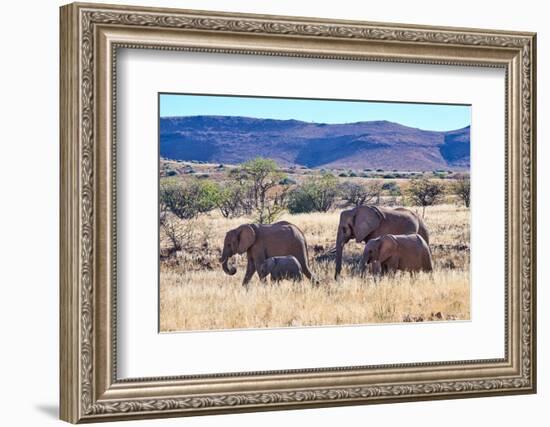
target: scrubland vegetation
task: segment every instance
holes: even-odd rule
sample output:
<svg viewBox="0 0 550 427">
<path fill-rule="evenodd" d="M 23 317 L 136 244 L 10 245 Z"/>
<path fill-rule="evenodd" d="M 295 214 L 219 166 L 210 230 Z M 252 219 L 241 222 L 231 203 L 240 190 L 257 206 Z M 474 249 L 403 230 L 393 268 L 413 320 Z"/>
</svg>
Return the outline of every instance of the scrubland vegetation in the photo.
<svg viewBox="0 0 550 427">
<path fill-rule="evenodd" d="M 172 161 L 163 159 L 161 163 L 160 200 L 161 261 L 160 266 L 160 331 L 238 328 L 287 327 L 466 319 L 470 318 L 470 235 L 469 178 L 467 174 L 444 171 L 322 170 L 293 167 L 282 169 L 269 159 L 258 159 L 235 166 Z M 375 279 L 369 274 L 361 275 L 357 268 L 363 245 L 350 241 L 344 249 L 344 267 L 340 280 L 334 281 L 334 246 L 340 210 L 364 204 L 407 207 L 423 218 L 429 232 L 435 272 L 429 274 L 399 274 Z M 320 283 L 317 287 L 306 280 L 301 283 L 285 281 L 277 285 L 262 284 L 256 275 L 247 290 L 241 286 L 247 255 L 235 257 L 237 275 L 229 276 L 222 271 L 219 261 L 225 232 L 242 224 L 252 222 L 269 223 L 285 219 L 298 226 L 306 236 L 311 267 Z"/>
</svg>

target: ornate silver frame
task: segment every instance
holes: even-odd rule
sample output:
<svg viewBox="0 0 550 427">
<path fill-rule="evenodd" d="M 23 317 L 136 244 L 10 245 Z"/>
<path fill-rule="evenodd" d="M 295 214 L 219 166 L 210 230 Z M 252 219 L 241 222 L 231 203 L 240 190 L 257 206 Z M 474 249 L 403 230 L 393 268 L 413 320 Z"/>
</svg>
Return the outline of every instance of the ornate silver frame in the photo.
<svg viewBox="0 0 550 427">
<path fill-rule="evenodd" d="M 345 21 L 89 4 L 72 4 L 61 7 L 60 133 L 61 137 L 60 346 L 61 419 L 74 423 L 96 421 L 392 402 L 527 393 L 536 391 L 536 300 L 535 69 L 536 35 L 527 33 Z M 116 379 L 116 260 L 115 151 L 116 53 L 118 47 L 161 49 L 360 60 L 500 67 L 506 69 L 506 177 L 506 323 L 505 355 L 504 359 L 263 372 L 167 378 Z"/>
</svg>

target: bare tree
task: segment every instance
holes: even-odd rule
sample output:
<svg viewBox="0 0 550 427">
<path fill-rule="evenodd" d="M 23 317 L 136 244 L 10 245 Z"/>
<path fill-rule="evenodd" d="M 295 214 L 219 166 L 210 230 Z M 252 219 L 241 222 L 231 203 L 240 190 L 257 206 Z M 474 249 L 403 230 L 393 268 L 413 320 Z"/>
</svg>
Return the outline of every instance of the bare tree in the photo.
<svg viewBox="0 0 550 427">
<path fill-rule="evenodd" d="M 191 247 L 193 242 L 195 229 L 195 224 L 190 220 L 182 221 L 170 213 L 161 211 L 160 222 L 160 227 L 164 236 L 169 240 L 171 245 L 168 250 L 169 254 Z"/>
<path fill-rule="evenodd" d="M 456 180 L 452 187 L 454 192 L 462 201 L 466 207 L 470 207 L 470 178 L 466 176 L 462 176 Z"/>
<path fill-rule="evenodd" d="M 407 188 L 407 193 L 413 204 L 420 206 L 422 206 L 422 217 L 424 217 L 426 206 L 430 206 L 439 203 L 444 193 L 444 188 L 443 184 L 436 181 L 425 178 L 417 178 L 410 180 L 408 190 Z"/>
<path fill-rule="evenodd" d="M 359 206 L 375 201 L 379 204 L 380 195 L 382 191 L 382 182 L 378 180 L 366 180 L 362 183 L 352 182 L 345 182 L 339 186 L 343 198 L 348 205 Z"/>
</svg>

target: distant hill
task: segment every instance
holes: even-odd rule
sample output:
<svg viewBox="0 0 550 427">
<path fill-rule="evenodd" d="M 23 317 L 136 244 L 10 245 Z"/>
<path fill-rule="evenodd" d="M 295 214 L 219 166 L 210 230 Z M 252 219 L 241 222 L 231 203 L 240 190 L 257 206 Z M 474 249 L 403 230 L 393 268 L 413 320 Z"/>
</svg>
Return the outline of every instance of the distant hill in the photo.
<svg viewBox="0 0 550 427">
<path fill-rule="evenodd" d="M 341 124 L 310 123 L 294 120 L 279 120 L 229 116 L 187 116 L 183 117 L 166 117 L 160 119 L 160 153 L 162 157 L 178 160 L 195 160 L 215 163 L 238 164 L 258 156 L 273 158 L 280 166 L 306 166 L 310 168 L 342 168 L 361 169 L 368 168 L 390 170 L 433 170 L 437 169 L 464 170 L 470 167 L 470 127 L 446 132 L 428 131 L 409 127 L 387 121 L 371 121 Z"/>
</svg>

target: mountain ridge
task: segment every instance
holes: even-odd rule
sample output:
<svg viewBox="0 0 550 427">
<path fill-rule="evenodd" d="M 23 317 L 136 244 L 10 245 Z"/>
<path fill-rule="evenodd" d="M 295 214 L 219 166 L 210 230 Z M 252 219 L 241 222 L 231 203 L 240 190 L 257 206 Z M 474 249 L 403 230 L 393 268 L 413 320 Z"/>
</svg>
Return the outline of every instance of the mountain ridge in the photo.
<svg viewBox="0 0 550 427">
<path fill-rule="evenodd" d="M 436 169 L 463 170 L 470 167 L 470 126 L 449 131 L 433 131 L 416 128 L 385 120 L 330 124 L 293 120 L 263 119 L 240 116 L 197 115 L 193 116 L 161 117 L 159 121 L 160 141 L 160 153 L 162 157 L 178 160 L 196 160 L 217 163 L 237 164 L 258 156 L 273 158 L 282 166 L 304 166 L 312 168 L 380 168 L 386 170 L 431 170 Z"/>
</svg>

